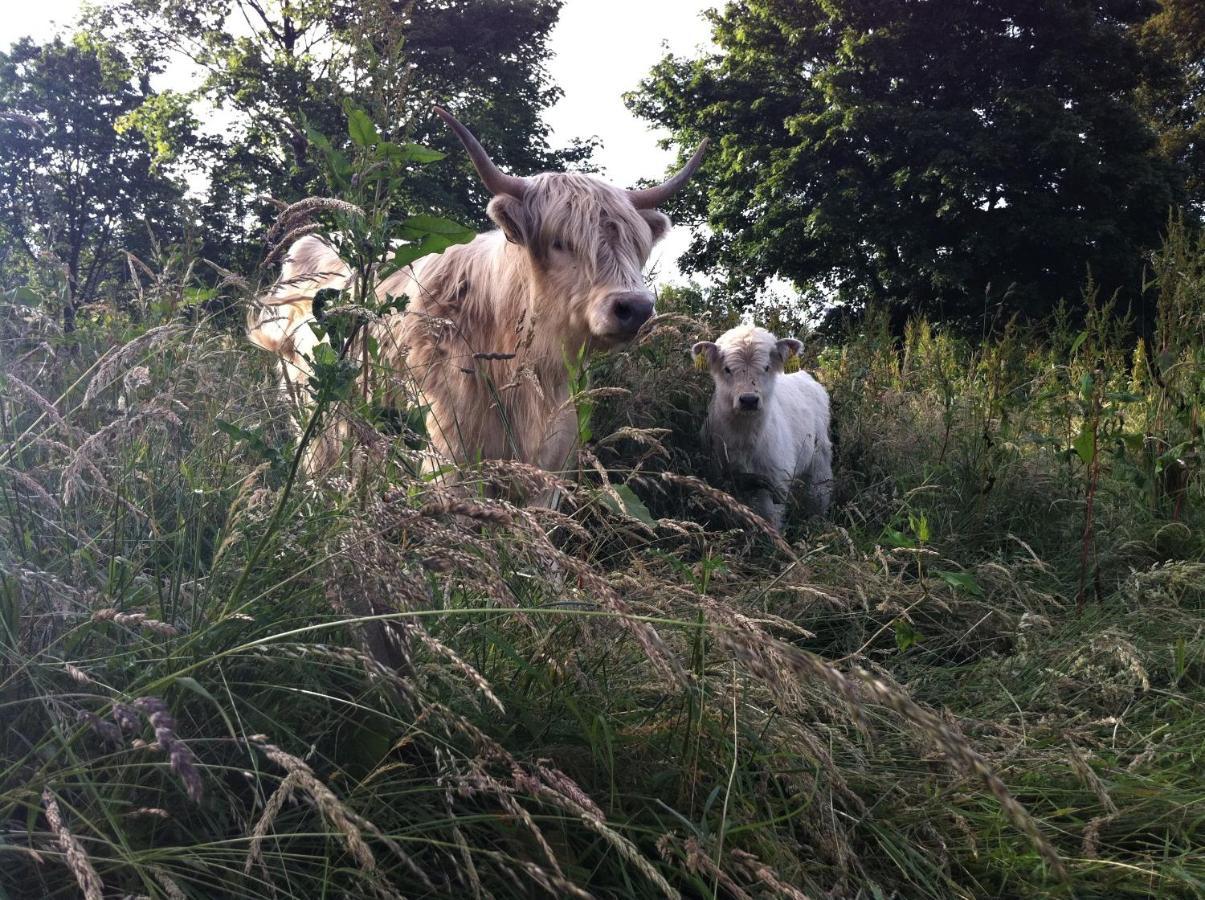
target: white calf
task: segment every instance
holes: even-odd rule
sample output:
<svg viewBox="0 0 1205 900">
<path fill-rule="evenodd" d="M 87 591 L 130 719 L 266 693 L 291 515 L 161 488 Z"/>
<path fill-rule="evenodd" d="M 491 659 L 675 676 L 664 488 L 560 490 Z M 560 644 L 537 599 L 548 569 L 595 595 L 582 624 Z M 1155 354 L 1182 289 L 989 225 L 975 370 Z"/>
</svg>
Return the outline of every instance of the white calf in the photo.
<svg viewBox="0 0 1205 900">
<path fill-rule="evenodd" d="M 709 446 L 714 467 L 730 478 L 751 483 L 753 494 L 752 508 L 780 529 L 792 479 L 805 476 L 809 483 L 809 512 L 826 514 L 832 493 L 832 448 L 829 434 L 830 406 L 827 391 L 806 372 L 784 373 L 784 369 L 798 368 L 793 359 L 803 347 L 797 339 L 777 339 L 767 330 L 753 326 L 741 326 L 728 331 L 715 342 L 699 342 L 691 349 L 698 365 L 709 367 L 716 388 L 702 432 L 704 443 Z"/>
</svg>

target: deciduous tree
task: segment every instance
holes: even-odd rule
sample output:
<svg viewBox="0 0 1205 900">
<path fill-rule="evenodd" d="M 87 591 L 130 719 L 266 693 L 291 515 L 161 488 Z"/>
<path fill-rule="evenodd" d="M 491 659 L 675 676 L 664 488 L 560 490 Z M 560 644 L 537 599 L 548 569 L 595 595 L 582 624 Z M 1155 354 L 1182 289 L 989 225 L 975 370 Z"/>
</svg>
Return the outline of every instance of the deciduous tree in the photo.
<svg viewBox="0 0 1205 900">
<path fill-rule="evenodd" d="M 722 270 L 736 290 L 778 275 L 794 281 L 818 306 L 879 304 L 890 309 L 897 324 L 916 310 L 977 327 L 987 313 L 1042 314 L 1063 298 L 1075 303 L 1089 270 L 1101 288 L 1137 299 L 1145 251 L 1157 245 L 1170 212 L 1183 203 L 1182 172 L 1163 153 L 1134 99 L 1148 61 L 1133 29 L 1151 10 L 1142 0 L 907 2 L 893 0 L 738 0 L 713 15 L 716 51 L 695 59 L 665 58 L 628 100 L 636 113 L 674 130 L 686 146 L 706 134 L 717 140 L 701 190 L 685 196 L 684 210 L 706 215 L 713 233 L 696 241 L 686 263 L 697 270 Z"/>
<path fill-rule="evenodd" d="M 140 135 L 118 131 L 120 119 L 155 97 L 145 82 L 139 84 L 125 58 L 114 48 L 81 35 L 70 42 L 58 39 L 41 46 L 25 38 L 0 57 L 0 231 L 4 236 L 0 270 L 8 288 L 45 279 L 48 272 L 62 272 L 64 326 L 70 330 L 78 307 L 95 299 L 107 283 L 127 270 L 122 250 L 143 254 L 151 241 L 170 238 L 178 232 L 184 187 L 164 169 L 155 167 L 150 150 Z"/>
</svg>

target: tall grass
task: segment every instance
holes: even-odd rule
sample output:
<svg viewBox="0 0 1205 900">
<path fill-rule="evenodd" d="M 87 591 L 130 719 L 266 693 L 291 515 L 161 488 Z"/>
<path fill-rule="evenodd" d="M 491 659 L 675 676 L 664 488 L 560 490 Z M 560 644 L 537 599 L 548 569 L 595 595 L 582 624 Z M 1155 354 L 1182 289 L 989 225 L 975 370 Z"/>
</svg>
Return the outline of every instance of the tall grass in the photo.
<svg viewBox="0 0 1205 900">
<path fill-rule="evenodd" d="M 792 520 L 779 540 L 727 494 L 705 485 L 696 435 L 708 389 L 683 352 L 704 324 L 664 314 L 633 347 L 599 362 L 577 398 L 592 440 L 569 471 L 552 475 L 505 462 L 466 469 L 469 496 L 413 475 L 392 452 L 365 457 L 320 483 L 287 485 L 300 448 L 264 356 L 217 322 L 180 317 L 189 265 L 138 294 L 139 320 L 96 308 L 65 336 L 34 306 L 0 307 L 4 389 L 0 407 L 0 891 L 9 896 L 294 897 L 428 896 L 765 897 L 1197 896 L 1205 891 L 1200 772 L 1205 696 L 1205 496 L 1199 467 L 1205 370 L 1205 251 L 1176 227 L 1151 272 L 1160 328 L 1136 345 L 1101 302 L 1081 329 L 1060 318 L 1041 331 L 1011 327 L 975 345 L 917 321 L 899 345 L 877 324 L 814 352 L 815 368 L 835 399 L 840 504 L 831 522 Z M 562 492 L 559 511 L 511 505 L 491 484 Z"/>
</svg>

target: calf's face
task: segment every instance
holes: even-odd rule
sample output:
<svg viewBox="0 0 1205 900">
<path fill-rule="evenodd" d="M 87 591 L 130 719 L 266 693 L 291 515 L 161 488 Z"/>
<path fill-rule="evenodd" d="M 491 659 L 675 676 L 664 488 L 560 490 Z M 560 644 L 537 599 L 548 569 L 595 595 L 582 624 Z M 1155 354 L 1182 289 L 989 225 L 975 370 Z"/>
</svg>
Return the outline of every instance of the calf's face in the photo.
<svg viewBox="0 0 1205 900">
<path fill-rule="evenodd" d="M 692 346 L 692 355 L 707 366 L 715 383 L 715 408 L 739 417 L 752 419 L 760 416 L 770 404 L 778 377 L 789 360 L 801 351 L 802 343 L 794 339 L 778 339 L 763 329 L 742 329 L 725 334 L 717 343 L 703 341 Z"/>
</svg>

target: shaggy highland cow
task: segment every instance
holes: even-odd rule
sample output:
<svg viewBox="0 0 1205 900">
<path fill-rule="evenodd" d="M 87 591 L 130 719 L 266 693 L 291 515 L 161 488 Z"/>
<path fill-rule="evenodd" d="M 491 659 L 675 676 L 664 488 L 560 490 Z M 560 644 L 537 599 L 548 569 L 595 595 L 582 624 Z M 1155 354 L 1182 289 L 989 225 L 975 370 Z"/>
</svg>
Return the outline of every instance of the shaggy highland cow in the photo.
<svg viewBox="0 0 1205 900">
<path fill-rule="evenodd" d="M 556 471 L 570 456 L 577 435 L 575 412 L 570 401 L 566 359 L 629 342 L 654 313 L 654 301 L 641 276 L 654 244 L 670 229 L 670 220 L 656 208 L 682 187 L 701 163 L 705 141 L 679 173 L 657 187 L 626 191 L 585 174 L 549 173 L 520 178 L 500 172 L 472 133 L 445 110 L 435 109 L 459 137 L 492 198 L 486 211 L 499 228 L 412 264 L 376 285 L 378 298 L 408 296 L 407 308 L 369 326 L 387 369 L 385 394 L 398 403 L 425 405 L 432 450 L 429 465 L 485 459 L 512 459 Z M 290 387 L 311 377 L 308 357 L 319 340 L 310 329 L 313 298 L 320 288 L 346 288 L 354 279 L 349 267 L 322 241 L 307 236 L 290 249 L 280 279 L 249 326 L 251 341 L 282 356 L 282 377 Z M 313 444 L 305 467 L 311 474 L 330 466 L 342 451 L 347 424 L 336 419 Z"/>
</svg>

